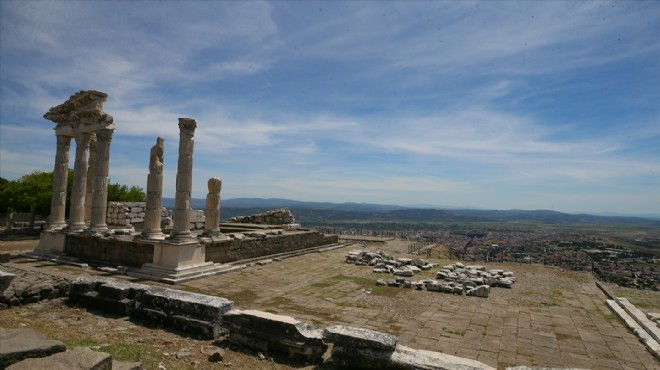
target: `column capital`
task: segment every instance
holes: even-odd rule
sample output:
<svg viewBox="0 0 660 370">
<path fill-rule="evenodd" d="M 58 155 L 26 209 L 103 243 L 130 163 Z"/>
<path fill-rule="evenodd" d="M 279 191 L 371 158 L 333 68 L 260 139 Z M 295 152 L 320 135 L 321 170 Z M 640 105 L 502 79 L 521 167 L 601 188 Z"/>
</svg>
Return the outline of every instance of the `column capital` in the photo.
<svg viewBox="0 0 660 370">
<path fill-rule="evenodd" d="M 197 125 L 197 121 L 191 118 L 179 118 L 179 123 L 180 133 L 182 134 L 186 134 L 190 136 L 193 136 Z"/>
</svg>

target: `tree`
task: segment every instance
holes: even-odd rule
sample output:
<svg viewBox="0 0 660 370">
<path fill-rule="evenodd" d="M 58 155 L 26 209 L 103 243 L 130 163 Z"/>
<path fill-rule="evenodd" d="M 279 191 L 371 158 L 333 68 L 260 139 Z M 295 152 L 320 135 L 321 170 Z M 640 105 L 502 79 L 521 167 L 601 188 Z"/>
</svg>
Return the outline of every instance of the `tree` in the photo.
<svg viewBox="0 0 660 370">
<path fill-rule="evenodd" d="M 131 186 L 130 188 L 126 185 L 121 185 L 118 183 L 108 183 L 108 201 L 136 202 L 144 202 L 146 199 L 146 195 L 142 188 L 135 186 Z"/>
<path fill-rule="evenodd" d="M 53 172 L 35 171 L 16 180 L 7 180 L 0 177 L 0 208 L 4 211 L 10 208 L 14 211 L 19 212 L 30 212 L 33 216 L 37 215 L 46 216 L 50 215 L 50 210 L 52 194 L 53 176 Z M 139 186 L 127 186 L 116 183 L 108 185 L 108 201 L 145 201 L 146 197 L 145 193 Z M 66 209 L 67 215 L 70 208 L 71 191 L 73 180 L 73 170 L 69 169 L 68 172 L 67 184 Z"/>
<path fill-rule="evenodd" d="M 52 172 L 35 171 L 35 172 L 23 176 L 17 180 L 7 182 L 3 185 L 1 196 L 6 207 L 10 207 L 14 210 L 20 212 L 30 212 L 34 214 L 38 214 L 47 215 L 50 210 L 50 202 L 52 191 Z"/>
</svg>

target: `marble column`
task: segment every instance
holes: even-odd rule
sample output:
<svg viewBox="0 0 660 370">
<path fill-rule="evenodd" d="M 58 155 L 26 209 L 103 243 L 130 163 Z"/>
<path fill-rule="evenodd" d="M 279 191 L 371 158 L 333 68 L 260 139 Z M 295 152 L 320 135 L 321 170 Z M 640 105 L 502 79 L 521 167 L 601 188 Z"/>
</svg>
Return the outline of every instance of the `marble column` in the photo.
<svg viewBox="0 0 660 370">
<path fill-rule="evenodd" d="M 69 215 L 70 219 L 69 228 L 72 231 L 80 231 L 84 230 L 86 226 L 84 220 L 85 199 L 86 191 L 87 163 L 88 159 L 87 157 L 89 145 L 91 138 L 91 134 L 86 132 L 77 131 L 75 135 L 76 149 L 76 155 L 74 167 L 74 175 L 70 209 Z"/>
<path fill-rule="evenodd" d="M 114 128 L 107 128 L 96 131 L 96 136 L 97 140 L 96 147 L 96 162 L 94 167 L 93 180 L 93 192 L 92 209 L 90 227 L 94 232 L 100 232 L 108 230 L 106 222 L 107 208 L 108 186 L 110 147 Z"/>
<path fill-rule="evenodd" d="M 222 182 L 220 178 L 215 177 L 208 180 L 208 193 L 206 198 L 205 221 L 205 230 L 204 234 L 212 237 L 222 235 L 219 228 L 220 216 L 220 195 Z"/>
<path fill-rule="evenodd" d="M 191 207 L 192 173 L 194 141 L 193 138 L 197 123 L 194 119 L 188 118 L 179 118 L 180 137 L 179 148 L 178 167 L 176 181 L 175 207 L 174 214 L 174 224 L 171 239 L 181 242 L 191 239 L 192 235 L 190 228 L 189 214 Z"/>
<path fill-rule="evenodd" d="M 149 173 L 147 181 L 147 198 L 144 224 L 142 232 L 142 237 L 153 239 L 164 239 L 161 227 L 162 192 L 164 149 L 164 139 L 158 136 L 157 143 L 151 148 L 150 155 Z"/>
<path fill-rule="evenodd" d="M 67 135 L 57 135 L 57 145 L 54 169 L 53 174 L 53 189 L 51 201 L 51 211 L 49 219 L 50 229 L 61 229 L 66 227 L 65 217 L 67 188 L 67 182 L 69 163 L 69 156 L 71 137 Z"/>
<path fill-rule="evenodd" d="M 96 136 L 92 135 L 89 146 L 89 155 L 88 166 L 86 184 L 85 207 L 85 214 L 84 218 L 86 226 L 89 226 L 91 221 L 92 207 L 94 187 L 93 184 L 93 174 L 95 173 L 96 155 Z"/>
</svg>

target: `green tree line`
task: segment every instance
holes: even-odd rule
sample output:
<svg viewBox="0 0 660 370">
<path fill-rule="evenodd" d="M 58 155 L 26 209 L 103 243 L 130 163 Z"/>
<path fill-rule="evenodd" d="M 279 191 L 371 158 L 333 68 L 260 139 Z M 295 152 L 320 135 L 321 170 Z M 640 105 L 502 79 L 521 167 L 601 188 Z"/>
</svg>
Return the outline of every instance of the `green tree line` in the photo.
<svg viewBox="0 0 660 370">
<path fill-rule="evenodd" d="M 9 212 L 10 208 L 12 212 L 28 212 L 45 217 L 50 214 L 51 199 L 52 195 L 53 172 L 35 171 L 16 180 L 8 180 L 0 177 L 0 212 Z M 110 182 L 108 185 L 108 201 L 115 201 L 136 202 L 145 201 L 146 195 L 142 188 L 137 186 L 130 186 Z M 67 181 L 67 201 L 66 210 L 68 216 L 73 178 L 73 170 L 69 169 Z"/>
</svg>

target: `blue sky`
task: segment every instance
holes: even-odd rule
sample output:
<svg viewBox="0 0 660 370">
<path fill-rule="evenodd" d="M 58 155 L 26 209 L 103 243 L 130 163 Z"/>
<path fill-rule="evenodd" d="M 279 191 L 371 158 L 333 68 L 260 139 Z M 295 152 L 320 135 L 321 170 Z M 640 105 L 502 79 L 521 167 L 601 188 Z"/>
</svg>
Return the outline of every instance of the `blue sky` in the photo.
<svg viewBox="0 0 660 370">
<path fill-rule="evenodd" d="M 660 214 L 660 2 L 544 1 L 540 2 L 366 1 L 325 2 L 123 1 L 1 1 L 0 10 L 0 176 L 11 180 L 35 170 L 52 171 L 56 142 L 53 123 L 42 118 L 45 112 L 81 89 L 97 89 L 110 94 L 103 110 L 113 116 L 117 126 L 111 148 L 110 181 L 146 187 L 149 150 L 159 135 L 165 138 L 164 197 L 174 197 L 178 141 L 177 117 L 191 117 L 199 121 L 195 139 L 193 197 L 206 197 L 206 179 L 216 176 L 223 179 L 222 197 L 280 197 L 300 200 L 434 205 L 496 209 L 549 209 L 567 212 Z"/>
</svg>

